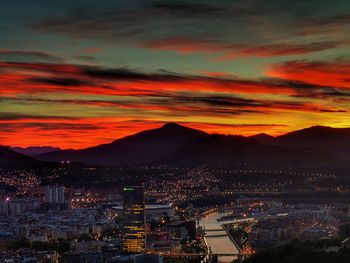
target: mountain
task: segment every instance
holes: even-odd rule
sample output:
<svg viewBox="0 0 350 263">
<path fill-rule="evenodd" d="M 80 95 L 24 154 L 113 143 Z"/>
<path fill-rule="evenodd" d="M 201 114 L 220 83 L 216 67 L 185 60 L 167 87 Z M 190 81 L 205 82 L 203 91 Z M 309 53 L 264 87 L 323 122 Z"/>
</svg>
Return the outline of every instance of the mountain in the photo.
<svg viewBox="0 0 350 263">
<path fill-rule="evenodd" d="M 71 161 L 84 163 L 93 165 L 110 166 L 130 166 L 156 164 L 164 164 L 190 166 L 196 166 L 204 164 L 215 165 L 228 165 L 240 163 L 248 163 L 252 165 L 268 167 L 295 168 L 308 167 L 329 167 L 327 166 L 339 167 L 348 166 L 341 158 L 337 158 L 325 151 L 310 148 L 298 143 L 292 143 L 288 146 L 277 145 L 276 138 L 266 135 L 259 135 L 248 138 L 241 136 L 210 134 L 173 123 L 169 123 L 159 128 L 145 131 L 116 140 L 111 143 L 96 146 L 80 150 L 64 150 L 56 151 L 39 155 L 40 160 L 51 161 Z"/>
<path fill-rule="evenodd" d="M 81 150 L 66 150 L 56 151 L 40 155 L 37 157 L 41 160 L 52 161 L 70 161 L 81 162 L 95 165 L 110 166 L 128 166 L 150 164 L 160 159 L 169 154 L 178 148 L 188 143 L 209 135 L 204 132 L 179 125 L 175 123 L 168 123 L 157 129 L 148 130 L 113 141 L 112 143 L 100 145 Z"/>
<path fill-rule="evenodd" d="M 338 167 L 346 165 L 343 161 L 333 157 L 329 154 L 310 149 L 290 148 L 286 148 L 262 144 L 253 139 L 240 136 L 210 135 L 185 145 L 176 150 L 158 162 L 175 165 L 192 166 L 197 166 L 205 164 L 216 165 L 224 165 L 248 163 L 251 166 L 282 168 L 328 168 L 329 166 Z"/>
<path fill-rule="evenodd" d="M 3 168 L 14 168 L 18 169 L 29 168 L 57 168 L 58 164 L 57 163 L 42 161 L 37 160 L 33 158 L 16 152 L 4 146 L 0 146 L 0 169 Z"/>
<path fill-rule="evenodd" d="M 253 139 L 261 143 L 265 144 L 269 144 L 273 143 L 273 142 L 275 138 L 275 137 L 272 136 L 265 133 L 261 133 L 248 137 L 249 138 Z"/>
<path fill-rule="evenodd" d="M 6 167 L 25 167 L 34 165 L 37 161 L 32 158 L 18 153 L 4 146 L 0 146 L 0 166 L 1 168 Z"/>
<path fill-rule="evenodd" d="M 30 156 L 35 156 L 37 155 L 59 150 L 61 149 L 57 147 L 45 146 L 32 146 L 24 148 L 22 147 L 12 147 L 8 146 L 8 148 L 18 153 Z"/>
<path fill-rule="evenodd" d="M 343 159 L 349 161 L 350 161 L 350 128 L 335 128 L 324 126 L 314 126 L 300 130 L 291 132 L 287 134 L 276 137 L 270 144 L 275 145 L 281 147 L 299 147 L 313 149 L 318 150 Z"/>
</svg>

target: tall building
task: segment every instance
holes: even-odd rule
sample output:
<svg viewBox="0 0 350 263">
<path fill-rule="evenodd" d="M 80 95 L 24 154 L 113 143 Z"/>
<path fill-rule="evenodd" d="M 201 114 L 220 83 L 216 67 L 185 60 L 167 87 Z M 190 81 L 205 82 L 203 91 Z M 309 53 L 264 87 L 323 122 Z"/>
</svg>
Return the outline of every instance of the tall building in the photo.
<svg viewBox="0 0 350 263">
<path fill-rule="evenodd" d="M 15 216 L 21 214 L 25 207 L 26 206 L 24 202 L 19 200 L 12 200 L 9 198 L 4 199 L 6 200 L 0 201 L 0 215 L 9 216 Z"/>
<path fill-rule="evenodd" d="M 146 240 L 145 233 L 145 212 L 144 189 L 142 186 L 129 186 L 123 188 L 123 211 L 124 215 L 123 220 L 123 237 L 122 248 L 124 252 L 131 253 L 141 253 L 145 251 Z"/>
<path fill-rule="evenodd" d="M 45 202 L 47 203 L 64 204 L 65 202 L 65 187 L 63 186 L 47 186 L 45 190 Z"/>
</svg>

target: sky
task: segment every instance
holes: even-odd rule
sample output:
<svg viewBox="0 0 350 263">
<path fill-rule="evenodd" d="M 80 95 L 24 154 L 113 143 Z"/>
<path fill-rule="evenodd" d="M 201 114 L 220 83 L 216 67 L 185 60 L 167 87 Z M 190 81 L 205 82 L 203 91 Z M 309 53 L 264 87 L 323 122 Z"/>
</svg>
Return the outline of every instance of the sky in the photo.
<svg viewBox="0 0 350 263">
<path fill-rule="evenodd" d="M 44 145 L 57 146 L 63 148 L 83 148 L 113 141 L 118 138 L 144 130 L 161 126 L 164 122 L 175 122 L 212 133 L 251 135 L 263 132 L 273 136 L 315 125 L 325 125 L 335 127 L 350 127 L 349 111 L 350 103 L 350 1 L 307 0 L 301 1 L 279 0 L 213 1 L 173 0 L 140 1 L 102 0 L 48 1 L 36 0 L 1 0 L 0 8 L 0 144 L 22 147 Z"/>
</svg>

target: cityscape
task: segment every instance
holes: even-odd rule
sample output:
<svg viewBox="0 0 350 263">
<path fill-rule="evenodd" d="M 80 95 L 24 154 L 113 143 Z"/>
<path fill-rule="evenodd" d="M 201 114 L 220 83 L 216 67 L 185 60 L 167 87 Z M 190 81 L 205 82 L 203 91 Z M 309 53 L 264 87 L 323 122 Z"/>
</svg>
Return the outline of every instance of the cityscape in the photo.
<svg viewBox="0 0 350 263">
<path fill-rule="evenodd" d="M 14 0 L 0 2 L 0 263 L 310 263 L 350 263 L 350 60 L 349 56 L 350 30 L 350 1 L 307 0 L 303 1 L 275 0 L 218 1 L 200 0 L 83 0 L 67 1 Z"/>
<path fill-rule="evenodd" d="M 2 182 L 0 209 L 0 235 L 3 249 L 0 254 L 1 262 L 90 262 L 94 263 L 113 262 L 248 262 L 268 248 L 286 246 L 309 246 L 309 253 L 313 253 L 314 257 L 337 256 L 347 259 L 350 233 L 350 181 L 347 175 L 349 168 L 330 165 L 316 168 L 293 166 L 278 167 L 272 164 L 231 161 L 221 165 L 205 164 L 198 166 L 181 166 L 159 164 L 107 167 L 63 159 L 57 162 L 43 161 L 37 155 L 34 163 L 22 160 L 24 156 L 3 146 L 2 153 L 4 157 L 1 170 Z M 154 136 L 169 132 L 169 128 L 180 129 L 181 133 L 172 136 L 182 136 L 186 133 L 193 134 L 193 129 L 173 123 L 130 136 L 128 140 L 136 144 L 149 140 L 156 144 Z M 252 143 L 261 144 L 255 138 L 245 138 Z"/>
</svg>

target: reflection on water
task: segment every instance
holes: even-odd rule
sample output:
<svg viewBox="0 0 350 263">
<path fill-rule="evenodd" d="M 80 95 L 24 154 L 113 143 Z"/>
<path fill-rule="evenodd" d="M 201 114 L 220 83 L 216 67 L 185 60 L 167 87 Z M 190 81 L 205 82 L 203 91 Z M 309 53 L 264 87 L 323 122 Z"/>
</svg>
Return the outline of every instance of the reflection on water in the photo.
<svg viewBox="0 0 350 263">
<path fill-rule="evenodd" d="M 205 228 L 207 236 L 206 239 L 208 244 L 211 248 L 213 254 L 223 254 L 238 253 L 237 249 L 227 235 L 222 236 L 210 237 L 210 235 L 216 235 L 225 234 L 225 232 L 221 226 L 222 222 L 217 222 L 217 219 L 226 214 L 224 213 L 214 213 L 200 220 L 200 225 Z M 219 262 L 221 263 L 228 262 L 232 262 L 237 257 L 231 256 L 219 256 Z M 214 229 L 219 231 L 209 231 Z"/>
</svg>

